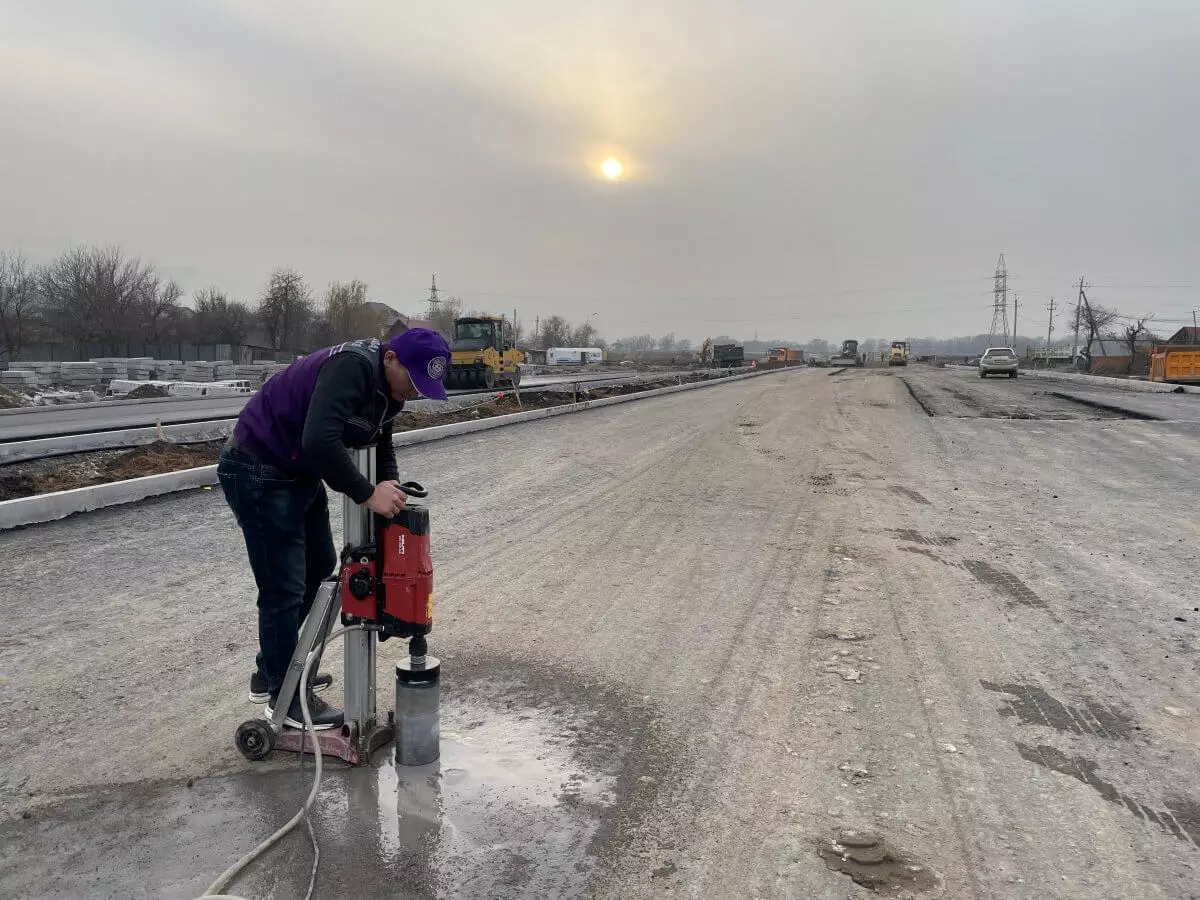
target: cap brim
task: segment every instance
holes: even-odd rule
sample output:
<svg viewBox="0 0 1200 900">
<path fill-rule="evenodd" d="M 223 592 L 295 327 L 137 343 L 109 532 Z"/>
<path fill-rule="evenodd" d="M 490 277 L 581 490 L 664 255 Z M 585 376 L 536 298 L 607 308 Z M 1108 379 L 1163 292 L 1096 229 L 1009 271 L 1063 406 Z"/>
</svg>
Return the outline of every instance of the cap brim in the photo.
<svg viewBox="0 0 1200 900">
<path fill-rule="evenodd" d="M 441 380 L 431 378 L 423 373 L 410 370 L 409 375 L 414 386 L 424 398 L 443 401 L 449 399 L 446 390 Z"/>
</svg>

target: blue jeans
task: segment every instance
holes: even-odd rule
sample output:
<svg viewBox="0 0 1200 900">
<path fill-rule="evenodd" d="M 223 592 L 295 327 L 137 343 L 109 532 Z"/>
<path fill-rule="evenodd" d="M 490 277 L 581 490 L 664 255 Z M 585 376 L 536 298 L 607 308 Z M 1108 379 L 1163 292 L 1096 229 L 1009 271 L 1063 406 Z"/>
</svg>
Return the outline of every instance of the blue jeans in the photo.
<svg viewBox="0 0 1200 900">
<path fill-rule="evenodd" d="M 273 699 L 279 693 L 297 643 L 300 626 L 311 607 L 320 583 L 332 574 L 337 562 L 329 521 L 327 495 L 321 480 L 297 477 L 227 444 L 220 455 L 217 472 L 225 497 L 241 529 L 258 591 L 257 599 L 259 648 L 257 663 Z"/>
</svg>

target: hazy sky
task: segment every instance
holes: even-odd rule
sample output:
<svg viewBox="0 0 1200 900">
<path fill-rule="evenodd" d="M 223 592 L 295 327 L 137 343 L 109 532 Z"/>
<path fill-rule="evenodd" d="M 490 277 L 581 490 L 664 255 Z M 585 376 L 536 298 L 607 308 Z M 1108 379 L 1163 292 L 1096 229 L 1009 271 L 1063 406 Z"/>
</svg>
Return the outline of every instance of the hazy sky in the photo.
<svg viewBox="0 0 1200 900">
<path fill-rule="evenodd" d="M 275 265 L 294 265 L 320 290 L 332 279 L 363 278 L 375 299 L 418 312 L 431 274 L 470 306 L 593 320 L 606 336 L 673 330 L 686 337 L 889 337 L 986 331 L 990 321 L 990 275 L 1002 250 L 1037 331 L 1043 332 L 1049 294 L 1065 298 L 1080 273 L 1097 283 L 1094 296 L 1129 311 L 1182 319 L 1200 299 L 1200 1 L 958 0 L 605 0 L 438 0 L 426 3 L 355 0 L 0 0 L 0 244 L 45 260 L 72 242 L 115 243 L 156 263 L 191 291 L 212 282 L 251 300 Z M 608 155 L 623 160 L 627 176 L 613 184 L 597 174 Z"/>
</svg>

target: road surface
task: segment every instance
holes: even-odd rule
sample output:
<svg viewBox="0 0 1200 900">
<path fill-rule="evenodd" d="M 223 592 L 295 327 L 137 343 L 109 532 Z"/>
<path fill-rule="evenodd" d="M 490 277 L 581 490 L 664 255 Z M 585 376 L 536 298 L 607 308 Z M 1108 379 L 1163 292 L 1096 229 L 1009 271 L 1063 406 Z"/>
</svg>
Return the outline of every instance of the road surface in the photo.
<svg viewBox="0 0 1200 900">
<path fill-rule="evenodd" d="M 99 402 L 90 404 L 36 407 L 0 415 L 0 442 L 27 440 L 71 434 L 81 434 L 153 426 L 158 419 L 163 424 L 176 424 L 211 421 L 236 417 L 248 399 L 248 395 L 232 398 L 158 398 L 140 401 Z M 579 373 L 574 375 L 530 376 L 522 380 L 522 388 L 532 388 L 566 383 L 628 379 L 628 374 L 595 374 Z M 485 393 L 478 389 L 449 390 L 451 396 Z"/>
<path fill-rule="evenodd" d="M 317 897 L 863 898 L 873 896 L 817 855 L 824 839 L 872 829 L 921 871 L 912 895 L 957 898 L 1196 898 L 1200 892 L 1200 619 L 1196 567 L 1200 424 L 1126 419 L 1037 393 L 1045 387 L 914 367 L 905 372 L 799 370 L 410 448 L 400 464 L 432 489 L 437 621 L 430 648 L 445 661 L 441 775 L 382 767 L 330 774 L 315 822 L 323 846 Z M 291 814 L 307 782 L 291 758 L 250 765 L 232 751 L 255 641 L 252 587 L 231 518 L 217 492 L 199 492 L 0 535 L 0 655 L 7 705 L 0 741 L 4 897 L 195 897 L 214 876 Z M 302 895 L 311 856 L 301 833 L 234 889 L 247 897 Z M 404 651 L 391 641 L 380 647 L 381 706 L 389 707 L 390 666 Z M 959 404 L 928 416 L 913 393 Z"/>
</svg>

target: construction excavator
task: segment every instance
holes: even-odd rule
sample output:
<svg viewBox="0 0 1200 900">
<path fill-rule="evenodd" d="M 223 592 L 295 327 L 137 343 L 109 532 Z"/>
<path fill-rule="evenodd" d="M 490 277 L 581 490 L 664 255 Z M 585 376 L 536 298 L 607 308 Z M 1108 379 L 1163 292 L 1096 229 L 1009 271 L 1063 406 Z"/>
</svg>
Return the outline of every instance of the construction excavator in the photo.
<svg viewBox="0 0 1200 900">
<path fill-rule="evenodd" d="M 500 384 L 519 385 L 521 380 L 521 364 L 524 360 L 523 354 L 516 348 L 512 326 L 505 317 L 485 316 L 460 317 L 455 319 L 450 365 L 446 378 L 446 386 L 452 388 L 481 388 L 490 389 Z"/>
</svg>

